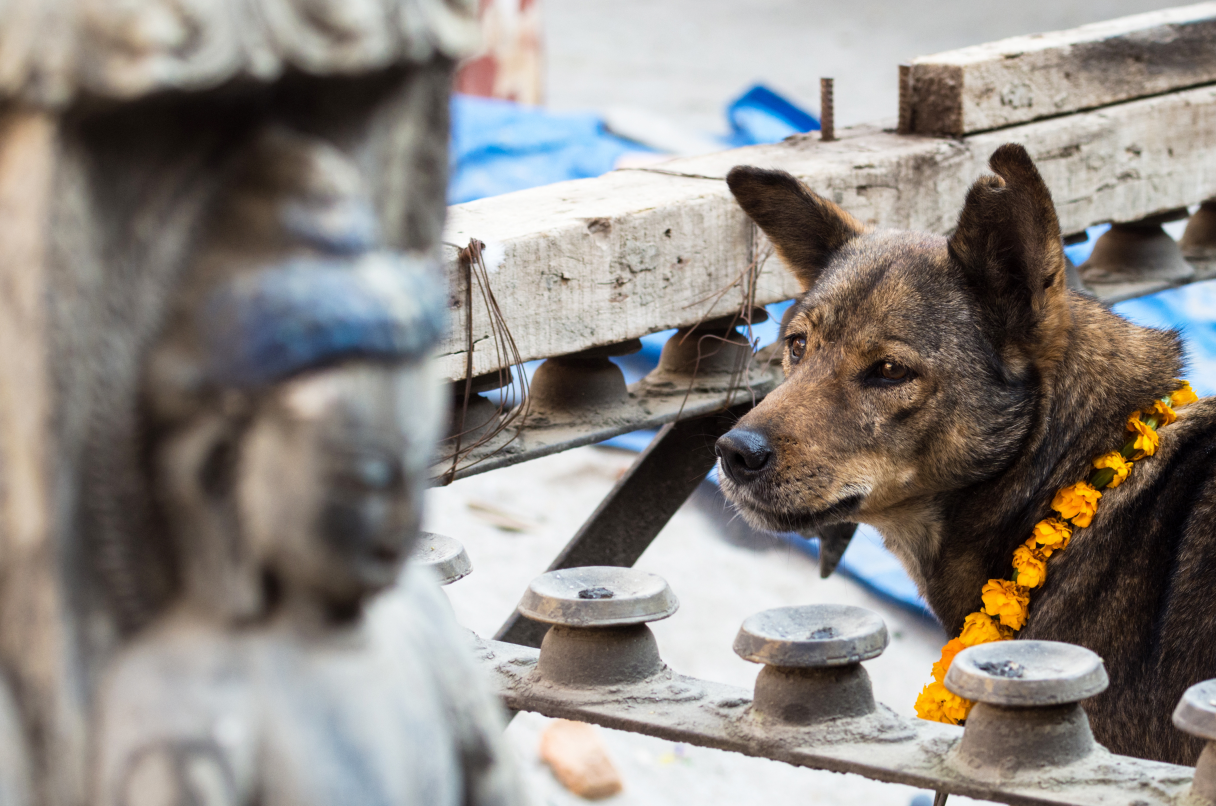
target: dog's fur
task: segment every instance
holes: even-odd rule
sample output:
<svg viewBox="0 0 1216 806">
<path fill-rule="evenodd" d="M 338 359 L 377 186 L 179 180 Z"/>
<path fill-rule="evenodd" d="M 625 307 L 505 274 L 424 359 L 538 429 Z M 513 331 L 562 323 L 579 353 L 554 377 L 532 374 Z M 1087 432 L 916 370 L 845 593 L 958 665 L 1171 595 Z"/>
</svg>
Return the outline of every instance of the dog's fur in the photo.
<svg viewBox="0 0 1216 806">
<path fill-rule="evenodd" d="M 981 608 L 980 589 L 989 578 L 1008 578 L 1014 550 L 1049 511 L 1055 490 L 1088 477 L 1092 458 L 1123 446 L 1128 415 L 1175 389 L 1183 364 L 1178 334 L 1134 326 L 1091 298 L 1067 289 L 1059 225 L 1049 192 L 1024 148 L 1006 144 L 989 162 L 996 174 L 975 182 L 951 237 L 869 229 L 786 173 L 737 166 L 727 180 L 740 205 L 766 234 L 804 289 L 784 327 L 786 380 L 735 427 L 768 441 L 772 457 L 759 471 L 732 473 L 723 460 L 723 490 L 753 526 L 810 533 L 823 525 L 850 521 L 874 524 L 908 570 L 948 633 L 957 635 L 967 614 Z M 1128 481 L 1104 493 L 1091 526 L 1076 531 L 1069 549 L 1050 558 L 1045 586 L 1032 590 L 1029 621 L 1016 637 L 1064 641 L 1088 647 L 1104 658 L 1110 689 L 1084 704 L 1098 742 L 1119 753 L 1194 765 L 1202 744 L 1171 726 L 1170 715 L 1186 687 L 1216 675 L 1216 491 L 1211 472 L 1216 441 L 1216 398 L 1180 409 L 1177 423 L 1160 429 L 1160 451 L 1136 463 Z M 885 381 L 878 369 L 887 360 L 912 370 L 902 382 Z M 789 344 L 805 337 L 805 355 L 794 364 Z"/>
</svg>

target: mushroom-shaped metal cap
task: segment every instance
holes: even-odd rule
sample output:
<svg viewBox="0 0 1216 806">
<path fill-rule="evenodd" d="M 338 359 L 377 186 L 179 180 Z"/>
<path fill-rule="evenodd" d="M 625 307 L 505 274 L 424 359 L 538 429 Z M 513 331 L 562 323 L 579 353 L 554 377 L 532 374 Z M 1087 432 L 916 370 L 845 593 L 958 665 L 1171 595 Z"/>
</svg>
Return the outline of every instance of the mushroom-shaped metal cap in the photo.
<svg viewBox="0 0 1216 806">
<path fill-rule="evenodd" d="M 853 664 L 879 656 L 889 643 L 888 631 L 882 619 L 876 614 L 863 608 L 841 605 L 823 604 L 785 607 L 767 610 L 751 616 L 745 620 L 734 642 L 734 651 L 745 660 L 786 668 L 813 668 Z"/>
<path fill-rule="evenodd" d="M 519 613 L 530 620 L 549 624 L 585 628 L 608 627 L 637 624 L 664 619 L 675 613 L 679 603 L 665 580 L 656 575 L 630 568 L 606 566 L 589 566 L 548 572 L 532 580 L 518 607 Z"/>
<path fill-rule="evenodd" d="M 1173 714 L 1173 722 L 1176 727 L 1192 735 L 1211 741 L 1216 741 L 1216 678 L 1199 683 L 1188 688 L 1179 702 Z"/>
<path fill-rule="evenodd" d="M 438 578 L 439 584 L 446 585 L 465 577 L 472 571 L 472 564 L 462 544 L 453 538 L 426 532 L 421 532 L 410 557 L 411 562 L 432 568 Z"/>
<path fill-rule="evenodd" d="M 994 705 L 1031 707 L 1075 703 L 1106 690 L 1109 681 L 1101 658 L 1093 652 L 1080 646 L 1059 642 L 1026 640 L 1022 641 L 1002 641 L 971 647 L 962 651 L 954 658 L 944 682 L 948 690 L 964 698 Z"/>
</svg>

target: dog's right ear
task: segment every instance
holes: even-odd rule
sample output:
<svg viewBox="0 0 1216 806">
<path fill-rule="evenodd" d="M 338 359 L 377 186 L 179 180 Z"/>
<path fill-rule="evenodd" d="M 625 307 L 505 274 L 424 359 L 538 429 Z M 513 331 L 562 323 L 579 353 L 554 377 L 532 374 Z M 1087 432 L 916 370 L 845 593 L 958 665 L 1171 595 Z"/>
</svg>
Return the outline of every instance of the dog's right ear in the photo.
<svg viewBox="0 0 1216 806">
<path fill-rule="evenodd" d="M 798 281 L 804 292 L 813 286 L 832 255 L 849 241 L 865 232 L 862 224 L 835 204 L 811 191 L 788 172 L 736 165 L 727 175 L 727 184 L 742 208 L 769 238 L 783 261 Z"/>
</svg>

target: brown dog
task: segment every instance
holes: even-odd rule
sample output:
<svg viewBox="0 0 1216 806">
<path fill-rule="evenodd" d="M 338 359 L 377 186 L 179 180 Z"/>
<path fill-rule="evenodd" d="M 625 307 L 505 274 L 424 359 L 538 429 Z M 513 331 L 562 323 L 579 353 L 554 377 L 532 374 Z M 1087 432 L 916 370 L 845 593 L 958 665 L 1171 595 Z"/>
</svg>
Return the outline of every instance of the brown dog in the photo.
<svg viewBox="0 0 1216 806">
<path fill-rule="evenodd" d="M 812 533 L 824 526 L 847 522 L 872 523 L 911 574 L 948 633 L 957 635 L 967 614 L 980 609 L 980 589 L 989 578 L 1007 578 L 1014 550 L 1047 515 L 1055 490 L 1088 477 L 1092 458 L 1123 446 L 1128 415 L 1176 389 L 1183 359 L 1177 334 L 1134 326 L 1093 299 L 1067 289 L 1060 229 L 1049 191 L 1023 147 L 1006 144 L 990 158 L 994 172 L 972 186 L 952 237 L 869 229 L 786 173 L 736 166 L 726 180 L 741 206 L 769 238 L 804 290 L 783 332 L 785 381 L 718 443 L 724 491 L 751 524 L 763 529 Z M 1202 744 L 1173 728 L 1169 718 L 1185 687 L 1216 676 L 1216 487 L 1211 472 L 1216 444 L 1216 401 L 1207 398 L 1180 411 L 1177 423 L 1161 428 L 1158 454 L 1137 462 L 1128 481 L 1105 493 L 1091 526 L 1077 530 L 1069 549 L 1050 559 L 1047 583 L 1032 592 L 1029 622 L 1017 637 L 1063 641 L 1088 647 L 1103 657 L 1112 685 L 1085 705 L 1097 740 L 1116 752 L 1194 765 Z"/>
</svg>

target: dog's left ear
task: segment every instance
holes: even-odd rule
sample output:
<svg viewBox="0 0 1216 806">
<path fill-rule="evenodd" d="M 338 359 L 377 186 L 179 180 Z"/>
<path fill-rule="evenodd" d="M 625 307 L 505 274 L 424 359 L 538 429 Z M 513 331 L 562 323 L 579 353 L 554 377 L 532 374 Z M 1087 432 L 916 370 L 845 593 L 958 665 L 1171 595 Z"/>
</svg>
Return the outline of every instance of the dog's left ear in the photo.
<svg viewBox="0 0 1216 806">
<path fill-rule="evenodd" d="M 1060 310 L 1065 298 L 1065 259 L 1058 220 L 1049 190 L 1024 147 L 1018 144 L 1006 144 L 995 150 L 988 163 L 997 176 L 982 177 L 970 188 L 955 232 L 948 242 L 950 254 L 962 266 L 979 300 L 986 330 L 998 348 L 1015 343 L 1032 349 L 1038 343 L 1051 342 L 1061 320 Z"/>
</svg>

